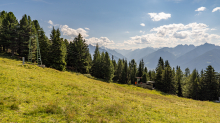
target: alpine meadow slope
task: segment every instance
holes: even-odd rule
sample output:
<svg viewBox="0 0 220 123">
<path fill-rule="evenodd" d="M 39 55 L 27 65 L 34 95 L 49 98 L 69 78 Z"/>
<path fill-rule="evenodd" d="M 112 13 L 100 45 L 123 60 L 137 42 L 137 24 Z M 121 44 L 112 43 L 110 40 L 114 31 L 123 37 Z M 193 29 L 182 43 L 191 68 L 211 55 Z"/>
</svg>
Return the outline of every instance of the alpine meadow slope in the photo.
<svg viewBox="0 0 220 123">
<path fill-rule="evenodd" d="M 19 60 L 15 60 L 5 56 L 0 56 L 0 122 L 181 122 L 204 122 L 215 123 L 220 121 L 220 112 L 219 103 L 204 101 L 197 101 L 190 99 L 182 98 L 172 95 L 168 95 L 155 90 L 150 90 L 137 87 L 133 85 L 110 83 L 104 82 L 90 76 L 72 72 L 63 72 L 48 68 L 42 68 L 35 65 L 26 64 L 22 66 L 22 62 Z"/>
</svg>

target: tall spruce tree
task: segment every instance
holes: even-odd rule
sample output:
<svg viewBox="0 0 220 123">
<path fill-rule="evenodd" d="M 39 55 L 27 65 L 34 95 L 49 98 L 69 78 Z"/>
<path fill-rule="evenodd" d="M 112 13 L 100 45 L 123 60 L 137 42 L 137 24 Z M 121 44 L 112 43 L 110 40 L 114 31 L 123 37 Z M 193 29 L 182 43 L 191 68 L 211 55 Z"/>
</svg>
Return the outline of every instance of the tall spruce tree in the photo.
<svg viewBox="0 0 220 123">
<path fill-rule="evenodd" d="M 51 57 L 51 67 L 61 71 L 64 71 L 66 68 L 66 64 L 65 60 L 66 54 L 66 50 L 65 52 L 66 47 L 60 38 L 60 33 L 59 29 L 55 30 L 53 26 L 53 29 L 51 33 L 51 37 L 52 43 L 51 49 L 52 53 L 50 59 Z"/>
<path fill-rule="evenodd" d="M 110 59 L 108 52 L 105 52 L 104 64 L 102 64 L 104 69 L 103 73 L 104 71 L 104 77 L 106 81 L 111 82 L 113 77 L 114 77 L 114 67 L 111 60 Z"/>
<path fill-rule="evenodd" d="M 80 34 L 76 37 L 75 38 L 72 44 L 70 44 L 68 50 L 68 54 L 69 54 L 67 59 L 68 63 L 68 65 L 70 65 L 77 71 L 81 73 L 88 73 L 91 66 L 90 65 L 92 64 L 88 63 L 91 61 L 91 55 L 90 57 L 89 52 L 88 45 L 87 45 L 85 40 L 83 40 L 83 38 L 81 34 L 79 33 Z M 64 41 L 64 45 L 66 46 L 66 44 Z"/>
<path fill-rule="evenodd" d="M 162 73 L 162 81 L 164 82 L 164 86 L 161 91 L 166 92 L 164 93 L 176 94 L 175 83 L 174 78 L 172 74 L 172 70 L 170 66 L 168 64 L 167 68 L 166 66 Z"/>
<path fill-rule="evenodd" d="M 100 45 L 96 44 L 96 48 L 93 55 L 93 58 L 91 70 L 91 75 L 92 75 L 99 78 L 100 76 L 99 72 L 100 74 L 100 66 L 101 58 L 99 50 L 99 46 Z"/>
<path fill-rule="evenodd" d="M 130 73 L 130 78 L 131 84 L 135 84 L 136 78 L 135 79 L 137 72 L 137 65 L 134 59 L 132 59 L 130 63 L 130 66 L 129 66 L 131 73 L 130 71 L 131 75 Z"/>
<path fill-rule="evenodd" d="M 138 69 L 138 77 L 142 77 L 144 72 L 144 63 L 143 59 L 142 59 L 139 64 Z"/>
<path fill-rule="evenodd" d="M 162 58 L 160 57 L 158 61 L 158 64 L 156 70 L 155 84 L 155 88 L 157 88 L 159 90 L 163 90 L 164 86 L 164 82 L 162 80 L 162 73 L 164 69 L 164 63 Z"/>
<path fill-rule="evenodd" d="M 182 72 L 180 68 L 180 67 L 177 66 L 176 74 L 177 88 L 177 94 L 180 98 L 181 97 L 183 96 L 182 89 L 182 81 L 181 83 L 182 79 L 183 75 L 182 77 Z"/>
<path fill-rule="evenodd" d="M 122 74 L 122 78 L 121 83 L 123 84 L 127 84 L 128 82 L 128 69 L 127 60 L 125 60 L 123 69 Z"/>
<path fill-rule="evenodd" d="M 206 69 L 204 75 L 204 82 L 202 86 L 202 100 L 211 100 L 209 101 L 217 100 L 219 95 L 218 94 L 218 84 L 216 78 L 216 73 L 214 69 L 210 64 Z"/>
<path fill-rule="evenodd" d="M 17 34 L 18 30 L 18 22 L 14 14 L 12 13 L 14 12 L 11 12 L 7 13 L 7 14 L 5 18 L 2 22 L 2 27 L 1 31 L 3 32 L 1 34 L 2 40 L 1 40 L 3 47 L 4 52 L 6 49 L 10 49 L 11 51 L 11 55 L 14 56 L 14 55 L 17 50 L 19 45 L 18 40 L 18 32 Z"/>
<path fill-rule="evenodd" d="M 124 67 L 123 60 L 119 59 L 118 62 L 117 72 L 116 76 L 118 81 L 120 82 L 118 83 L 122 83 L 123 82 L 122 77 L 122 72 Z"/>
</svg>

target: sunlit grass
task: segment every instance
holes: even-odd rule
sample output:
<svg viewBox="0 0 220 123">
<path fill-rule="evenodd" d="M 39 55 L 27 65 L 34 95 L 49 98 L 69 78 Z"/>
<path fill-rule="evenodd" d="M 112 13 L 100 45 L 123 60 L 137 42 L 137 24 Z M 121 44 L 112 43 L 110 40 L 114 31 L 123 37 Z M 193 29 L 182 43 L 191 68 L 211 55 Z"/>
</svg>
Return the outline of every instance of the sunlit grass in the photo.
<svg viewBox="0 0 220 123">
<path fill-rule="evenodd" d="M 109 83 L 103 82 L 87 75 L 85 76 L 79 73 L 63 72 L 48 68 L 43 68 L 32 65 L 21 66 L 22 62 L 6 58 L 0 57 L 0 122 L 80 122 L 113 122 L 111 123 L 120 122 L 197 122 L 220 122 L 220 104 L 206 101 L 202 102 L 170 95 L 165 95 L 158 91 L 145 89 L 130 85 L 124 85 L 113 83 Z"/>
</svg>

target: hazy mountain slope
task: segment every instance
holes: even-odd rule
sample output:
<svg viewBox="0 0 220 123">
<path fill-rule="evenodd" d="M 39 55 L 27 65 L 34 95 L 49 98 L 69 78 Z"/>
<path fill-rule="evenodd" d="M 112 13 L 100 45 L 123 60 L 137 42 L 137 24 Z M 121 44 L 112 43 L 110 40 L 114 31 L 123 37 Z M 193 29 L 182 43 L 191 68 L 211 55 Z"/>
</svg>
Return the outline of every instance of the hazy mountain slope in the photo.
<svg viewBox="0 0 220 123">
<path fill-rule="evenodd" d="M 137 49 L 131 52 L 130 52 L 124 56 L 130 61 L 131 59 L 135 59 L 137 61 L 145 56 L 147 56 L 147 55 L 152 53 L 157 50 L 153 49 L 155 48 L 149 47 L 148 47 L 141 49 Z"/>
<path fill-rule="evenodd" d="M 169 48 L 172 50 L 169 52 L 173 53 L 176 57 L 178 57 L 196 48 L 195 47 L 194 45 L 177 45 L 177 46 L 173 48 Z"/>
<path fill-rule="evenodd" d="M 194 59 L 195 58 L 203 54 L 208 51 L 215 49 L 220 49 L 220 46 L 215 46 L 214 44 L 210 44 L 206 43 L 205 44 L 198 46 L 194 49 L 177 58 L 176 61 L 176 62 L 178 65 L 182 65 L 187 63 Z"/>
<path fill-rule="evenodd" d="M 113 55 L 115 60 L 118 61 L 119 57 L 121 59 L 126 58 L 124 56 L 119 53 L 116 52 L 116 51 L 109 49 L 106 48 L 106 49 L 99 48 L 100 53 L 104 52 L 108 52 L 108 53 L 110 57 L 110 59 L 112 59 L 112 55 Z M 93 56 L 96 46 L 93 46 L 89 44 L 88 47 L 89 47 L 89 51 L 93 59 Z"/>
<path fill-rule="evenodd" d="M 165 63 L 165 59 L 166 61 L 167 59 L 172 67 L 174 63 L 173 63 L 175 59 L 175 56 L 171 53 L 165 50 L 165 49 L 161 49 L 159 50 L 154 52 L 144 57 L 143 59 L 146 67 L 148 67 L 148 69 L 155 69 L 158 63 L 159 58 L 162 57 Z M 142 59 L 138 60 L 138 64 L 139 62 L 139 61 Z"/>
<path fill-rule="evenodd" d="M 127 58 L 123 55 L 112 49 L 105 48 L 101 47 L 102 49 L 106 50 L 106 51 L 114 56 L 115 56 L 122 59 L 122 58 L 126 59 Z"/>
<path fill-rule="evenodd" d="M 119 49 L 114 49 L 115 51 L 123 55 L 124 56 L 125 56 L 129 53 L 133 51 L 130 49 L 131 50 Z"/>
<path fill-rule="evenodd" d="M 208 65 L 212 65 L 213 68 L 214 66 L 215 71 L 216 71 L 220 72 L 220 49 L 214 49 L 212 50 L 207 52 L 195 58 L 189 62 L 181 66 L 184 69 L 188 67 L 191 71 L 196 68 L 196 69 L 200 71 L 201 69 L 205 70 Z"/>
</svg>

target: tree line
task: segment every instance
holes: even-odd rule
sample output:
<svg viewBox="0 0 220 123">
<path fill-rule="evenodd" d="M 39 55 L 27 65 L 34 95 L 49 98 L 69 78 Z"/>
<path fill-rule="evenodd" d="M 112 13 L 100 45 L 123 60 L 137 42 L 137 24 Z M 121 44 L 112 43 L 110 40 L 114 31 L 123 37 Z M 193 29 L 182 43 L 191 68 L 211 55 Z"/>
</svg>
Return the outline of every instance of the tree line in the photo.
<svg viewBox="0 0 220 123">
<path fill-rule="evenodd" d="M 177 66 L 172 68 L 168 60 L 164 61 L 160 56 L 158 64 L 155 70 L 148 70 L 144 65 L 143 59 L 137 64 L 135 60 L 128 61 L 125 59 L 120 59 L 116 62 L 113 56 L 109 56 L 108 52 L 100 52 L 98 43 L 93 56 L 89 52 L 88 43 L 87 45 L 81 34 L 80 34 L 71 41 L 61 38 L 61 34 L 60 30 L 53 27 L 51 31 L 50 38 L 46 37 L 44 30 L 40 26 L 37 20 L 31 20 L 31 17 L 25 14 L 19 22 L 12 12 L 1 11 L 0 16 L 0 52 L 7 53 L 18 56 L 28 59 L 29 49 L 29 38 L 31 41 L 31 52 L 33 57 L 32 61 L 36 63 L 36 50 L 37 46 L 36 42 L 37 34 L 40 48 L 42 62 L 47 66 L 61 71 L 65 71 L 67 69 L 79 72 L 85 74 L 90 74 L 95 77 L 103 79 L 108 82 L 114 81 L 123 84 L 135 84 L 136 78 L 134 77 L 142 77 L 141 80 L 142 82 L 151 81 L 155 81 L 155 88 L 160 91 L 166 93 L 177 95 L 181 97 L 185 97 L 194 99 L 199 100 L 217 100 L 220 95 L 220 77 L 219 75 L 214 69 L 210 64 L 205 70 L 203 70 L 199 73 L 195 68 L 190 74 L 190 70 L 186 68 L 184 73 L 179 66 Z"/>
</svg>

